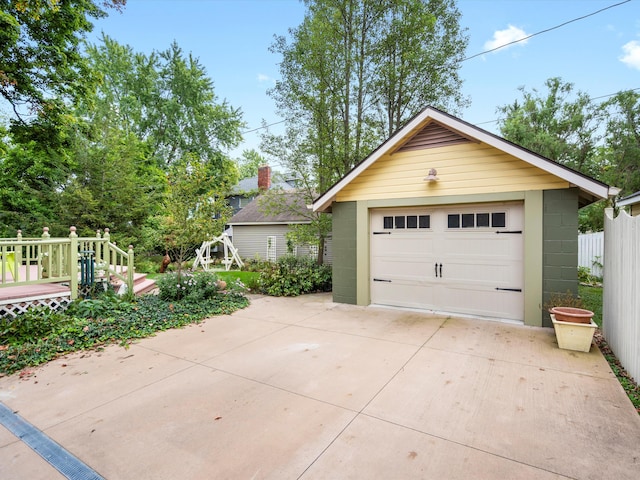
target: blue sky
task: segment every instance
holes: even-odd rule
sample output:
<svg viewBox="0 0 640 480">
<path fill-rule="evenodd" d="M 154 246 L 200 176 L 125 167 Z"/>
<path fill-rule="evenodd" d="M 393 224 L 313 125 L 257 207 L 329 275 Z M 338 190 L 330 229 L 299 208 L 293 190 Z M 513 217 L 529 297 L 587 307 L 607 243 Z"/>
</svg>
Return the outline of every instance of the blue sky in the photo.
<svg viewBox="0 0 640 480">
<path fill-rule="evenodd" d="M 295 0 L 129 0 L 123 13 L 111 12 L 108 18 L 97 21 L 91 39 L 97 39 L 101 32 L 144 53 L 166 49 L 174 39 L 183 50 L 198 57 L 212 79 L 218 97 L 241 109 L 249 130 L 259 127 L 263 118 L 268 124 L 283 120 L 276 115 L 274 103 L 265 93 L 278 76 L 279 56 L 268 51 L 274 34 L 284 35 L 303 20 L 305 6 Z M 521 97 L 518 87 L 542 89 L 547 78 L 558 76 L 593 97 L 601 97 L 622 90 L 640 88 L 640 4 L 634 0 L 508 47 L 465 61 L 461 70 L 464 94 L 470 98 L 472 104 L 460 115 L 464 120 L 496 133 L 496 108 Z M 462 15 L 461 23 L 470 38 L 466 56 L 472 56 L 502 43 L 536 33 L 618 3 L 623 0 L 460 0 L 457 5 Z M 243 144 L 230 154 L 237 157 L 244 148 L 259 148 L 259 132 L 248 132 Z"/>
</svg>

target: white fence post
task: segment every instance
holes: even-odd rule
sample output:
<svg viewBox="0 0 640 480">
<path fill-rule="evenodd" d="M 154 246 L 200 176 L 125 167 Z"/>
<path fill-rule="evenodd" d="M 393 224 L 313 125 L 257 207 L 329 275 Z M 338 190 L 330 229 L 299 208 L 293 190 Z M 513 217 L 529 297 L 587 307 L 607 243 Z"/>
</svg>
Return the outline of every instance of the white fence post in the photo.
<svg viewBox="0 0 640 480">
<path fill-rule="evenodd" d="M 615 219 L 613 209 L 609 208 L 605 210 L 605 232 L 603 314 L 603 333 L 610 347 L 625 369 L 636 381 L 640 380 L 640 297 L 638 293 L 640 289 L 640 217 L 632 217 L 622 210 Z"/>
</svg>

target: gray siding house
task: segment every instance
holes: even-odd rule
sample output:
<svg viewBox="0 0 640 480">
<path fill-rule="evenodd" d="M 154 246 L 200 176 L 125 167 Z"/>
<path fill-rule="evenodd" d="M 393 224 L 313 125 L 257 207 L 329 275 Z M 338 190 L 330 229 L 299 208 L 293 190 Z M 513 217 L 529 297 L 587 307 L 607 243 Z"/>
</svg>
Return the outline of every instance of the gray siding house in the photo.
<svg viewBox="0 0 640 480">
<path fill-rule="evenodd" d="M 227 232 L 242 259 L 258 259 L 274 261 L 286 254 L 292 253 L 298 256 L 315 256 L 317 251 L 307 246 L 295 246 L 288 244 L 286 235 L 293 225 L 310 223 L 309 219 L 293 212 L 306 208 L 303 196 L 294 191 L 288 191 L 281 194 L 284 202 L 292 204 L 290 211 L 276 214 L 266 213 L 261 206 L 262 197 L 259 195 L 233 216 L 229 222 Z M 325 243 L 324 258 L 325 263 L 331 263 L 331 256 L 330 239 Z"/>
</svg>

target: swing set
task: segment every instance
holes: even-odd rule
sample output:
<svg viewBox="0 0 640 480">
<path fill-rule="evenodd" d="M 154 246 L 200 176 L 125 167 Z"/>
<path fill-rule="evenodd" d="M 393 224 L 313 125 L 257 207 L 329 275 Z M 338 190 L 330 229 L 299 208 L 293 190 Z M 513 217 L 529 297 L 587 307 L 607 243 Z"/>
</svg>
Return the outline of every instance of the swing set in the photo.
<svg viewBox="0 0 640 480">
<path fill-rule="evenodd" d="M 222 243 L 224 248 L 224 257 L 222 262 L 227 272 L 235 262 L 240 269 L 245 265 L 238 254 L 237 248 L 235 247 L 226 233 L 222 233 L 220 236 L 216 237 L 209 241 L 204 241 L 201 246 L 202 247 L 196 249 L 196 259 L 193 265 L 193 269 L 200 265 L 205 271 L 209 271 L 209 265 L 213 264 L 214 260 L 211 256 L 211 248 L 217 245 L 218 243 Z"/>
</svg>

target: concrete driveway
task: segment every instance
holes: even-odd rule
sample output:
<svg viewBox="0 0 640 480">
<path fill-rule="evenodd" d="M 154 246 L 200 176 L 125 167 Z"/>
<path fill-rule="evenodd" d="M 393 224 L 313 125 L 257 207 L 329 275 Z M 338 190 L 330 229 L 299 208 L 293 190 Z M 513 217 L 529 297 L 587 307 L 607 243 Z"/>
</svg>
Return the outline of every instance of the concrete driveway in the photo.
<svg viewBox="0 0 640 480">
<path fill-rule="evenodd" d="M 0 401 L 106 479 L 558 479 L 640 479 L 640 419 L 595 345 L 588 354 L 558 350 L 553 330 L 478 320 L 440 317 L 416 312 L 335 304 L 325 294 L 288 298 L 256 297 L 247 309 L 179 330 L 164 332 L 125 349 L 114 345 L 101 352 L 75 354 L 52 362 L 22 379 L 16 375 L 0 379 Z M 64 477 L 5 428 L 0 426 L 0 479 L 55 479 Z"/>
</svg>

